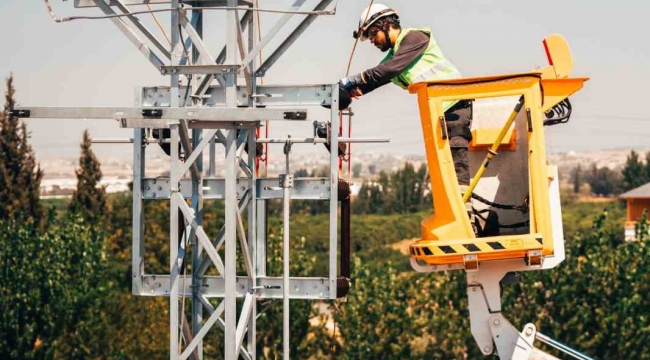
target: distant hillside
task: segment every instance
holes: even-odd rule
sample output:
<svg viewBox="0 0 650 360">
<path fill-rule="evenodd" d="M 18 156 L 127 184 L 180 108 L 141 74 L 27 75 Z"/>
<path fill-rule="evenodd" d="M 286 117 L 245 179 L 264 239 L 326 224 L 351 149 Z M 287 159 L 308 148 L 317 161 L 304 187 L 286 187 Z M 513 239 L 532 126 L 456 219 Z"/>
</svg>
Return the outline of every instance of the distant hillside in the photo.
<svg viewBox="0 0 650 360">
<path fill-rule="evenodd" d="M 632 149 L 626 149 L 622 150 L 609 150 L 582 152 L 575 152 L 548 154 L 548 162 L 558 166 L 560 173 L 566 174 L 573 169 L 579 164 L 584 168 L 590 166 L 594 162 L 600 167 L 607 167 L 614 170 L 620 170 L 623 166 Z M 641 160 L 645 160 L 645 155 L 650 149 L 633 149 L 638 153 Z"/>
<path fill-rule="evenodd" d="M 565 177 L 579 164 L 585 169 L 595 162 L 600 167 L 608 167 L 612 169 L 620 169 L 624 164 L 631 149 L 623 150 L 608 150 L 584 152 L 575 152 L 548 154 L 548 163 L 558 165 L 561 176 Z M 405 162 L 410 162 L 417 167 L 426 161 L 425 154 L 404 155 L 372 152 L 359 152 L 352 155 L 352 164 L 361 164 L 360 178 L 373 178 L 381 171 L 392 172 L 402 167 Z M 40 164 L 45 173 L 42 189 L 42 194 L 64 194 L 73 190 L 76 186 L 75 169 L 78 165 L 78 158 L 67 157 L 48 160 Z M 123 160 L 116 157 L 104 157 L 99 157 L 104 177 L 103 185 L 109 187 L 111 191 L 123 191 L 132 177 L 133 168 L 130 160 Z M 311 171 L 316 168 L 326 166 L 328 158 L 325 150 L 316 155 L 296 153 L 292 155 L 291 170 L 296 171 L 302 168 Z M 167 173 L 169 158 L 158 154 L 154 154 L 147 159 L 147 176 L 161 176 Z M 285 162 L 283 156 L 272 156 L 269 165 L 269 172 L 271 176 L 284 172 Z M 643 160 L 650 149 L 635 149 Z M 223 160 L 217 160 L 217 176 L 221 176 L 221 171 Z M 347 171 L 348 167 L 346 163 L 343 168 Z M 207 169 L 207 158 L 204 166 Z"/>
</svg>

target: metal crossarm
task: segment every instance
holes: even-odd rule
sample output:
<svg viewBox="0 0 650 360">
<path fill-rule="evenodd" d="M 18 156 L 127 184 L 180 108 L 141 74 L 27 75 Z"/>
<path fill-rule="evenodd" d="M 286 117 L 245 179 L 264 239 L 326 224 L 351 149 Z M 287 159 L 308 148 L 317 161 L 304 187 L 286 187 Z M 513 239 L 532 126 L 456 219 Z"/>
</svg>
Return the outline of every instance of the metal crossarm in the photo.
<svg viewBox="0 0 650 360">
<path fill-rule="evenodd" d="M 296 120 L 307 120 L 307 113 L 306 109 L 254 109 L 232 108 L 194 108 L 172 107 L 156 109 L 158 113 L 150 113 L 151 108 L 141 107 L 109 107 L 103 108 L 99 107 L 89 108 L 61 107 L 40 107 L 28 108 L 20 107 L 13 110 L 19 117 L 53 119 L 107 119 L 122 120 L 121 127 L 168 127 L 174 123 L 178 123 L 179 119 L 189 119 L 189 128 L 198 128 L 202 126 L 202 122 L 214 122 L 218 123 L 233 122 L 243 123 L 247 122 L 254 123 L 259 121 Z M 204 128 L 210 124 L 203 124 Z"/>
</svg>

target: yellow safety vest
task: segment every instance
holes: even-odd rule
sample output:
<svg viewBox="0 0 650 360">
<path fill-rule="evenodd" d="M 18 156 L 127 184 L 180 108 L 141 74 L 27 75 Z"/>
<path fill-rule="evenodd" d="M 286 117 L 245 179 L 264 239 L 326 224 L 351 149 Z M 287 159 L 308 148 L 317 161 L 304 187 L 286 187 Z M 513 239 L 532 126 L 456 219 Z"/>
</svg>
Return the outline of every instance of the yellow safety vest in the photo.
<svg viewBox="0 0 650 360">
<path fill-rule="evenodd" d="M 429 43 L 427 48 L 417 59 L 398 75 L 391 79 L 392 82 L 403 89 L 407 89 L 409 85 L 419 82 L 426 81 L 452 79 L 460 78 L 461 74 L 453 64 L 445 58 L 440 48 L 431 34 L 431 30 L 427 28 L 416 29 L 412 28 L 402 29 L 393 47 L 382 61 L 383 63 L 393 58 L 393 56 L 398 50 L 403 40 L 410 31 L 420 31 L 429 36 Z M 443 105 L 445 111 L 455 104 L 455 102 L 447 102 Z"/>
</svg>

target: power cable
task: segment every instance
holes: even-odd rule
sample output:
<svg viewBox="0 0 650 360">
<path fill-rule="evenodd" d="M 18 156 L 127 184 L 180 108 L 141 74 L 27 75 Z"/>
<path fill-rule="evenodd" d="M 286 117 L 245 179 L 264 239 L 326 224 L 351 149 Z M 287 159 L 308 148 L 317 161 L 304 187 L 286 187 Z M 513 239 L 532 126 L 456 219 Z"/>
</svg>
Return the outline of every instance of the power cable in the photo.
<svg viewBox="0 0 650 360">
<path fill-rule="evenodd" d="M 262 39 L 261 22 L 260 11 L 256 13 L 257 23 L 258 40 L 260 43 Z M 264 160 L 263 158 L 264 163 L 265 171 L 268 171 L 269 158 L 268 153 L 269 144 L 264 144 Z M 269 138 L 269 123 L 267 120 L 264 125 L 265 129 L 265 138 Z M 263 56 L 261 48 L 259 54 L 259 63 L 263 65 Z M 261 134 L 261 130 L 258 128 L 256 131 L 256 137 L 259 138 Z M 259 7 L 259 3 L 258 0 L 254 0 L 254 7 Z M 260 77 L 260 83 L 263 87 L 264 83 L 264 77 Z"/>
<path fill-rule="evenodd" d="M 260 14 L 258 11 L 256 14 L 257 19 L 258 41 L 261 42 L 262 38 L 261 25 L 261 21 Z M 259 59 L 261 65 L 263 62 L 262 50 L 260 50 L 259 53 Z M 254 0 L 254 6 L 259 8 L 259 4 L 258 0 Z M 265 85 L 264 84 L 263 76 L 260 80 L 261 80 L 261 85 Z"/>
<path fill-rule="evenodd" d="M 184 50 L 185 56 L 188 60 L 188 62 L 191 61 L 189 52 L 186 46 L 184 37 L 183 35 L 182 26 L 179 22 L 178 27 L 179 31 L 180 41 L 182 44 Z M 187 84 L 185 94 L 184 93 L 183 107 L 187 106 L 187 102 L 189 94 L 189 91 L 191 83 L 193 77 L 191 73 L 187 77 Z"/>
<path fill-rule="evenodd" d="M 57 23 L 63 22 L 62 18 L 57 16 L 56 16 L 50 3 L 49 0 L 44 0 L 46 6 L 48 10 L 50 17 Z"/>
<path fill-rule="evenodd" d="M 169 37 L 164 29 L 162 25 L 154 13 L 151 13 L 152 16 L 155 22 L 158 26 L 161 31 L 169 44 L 171 45 L 171 41 Z M 146 4 L 147 8 L 151 11 L 153 11 L 149 4 Z"/>
<path fill-rule="evenodd" d="M 44 0 L 50 14 L 54 21 L 58 23 L 79 20 L 101 20 L 106 19 L 126 17 L 135 15 L 160 13 L 164 12 L 185 11 L 185 9 L 159 9 L 143 11 L 137 11 L 126 14 L 118 14 L 99 16 L 81 16 L 59 17 L 55 15 L 49 2 L 49 0 Z M 195 10 L 221 11 L 236 10 L 262 12 L 288 14 L 330 16 L 336 14 L 335 10 L 302 11 L 290 10 L 264 9 L 253 7 L 254 8 L 246 7 L 193 7 L 190 9 Z"/>
<path fill-rule="evenodd" d="M 543 121 L 543 126 L 551 126 L 568 122 L 572 113 L 572 106 L 568 98 L 566 98 L 560 102 L 544 113 L 545 118 Z"/>
<path fill-rule="evenodd" d="M 349 74 L 350 69 L 351 65 L 359 39 L 359 37 L 357 37 L 354 42 L 354 43 L 348 62 L 345 75 L 347 77 Z M 363 26 L 369 17 L 370 11 L 368 11 L 364 20 L 362 23 L 361 22 L 357 31 L 360 31 L 362 26 Z M 371 0 L 368 6 L 368 10 L 373 5 L 374 1 L 375 0 Z M 338 0 L 337 2 L 336 6 L 338 4 Z M 335 9 L 336 11 L 336 7 L 335 5 Z"/>
</svg>

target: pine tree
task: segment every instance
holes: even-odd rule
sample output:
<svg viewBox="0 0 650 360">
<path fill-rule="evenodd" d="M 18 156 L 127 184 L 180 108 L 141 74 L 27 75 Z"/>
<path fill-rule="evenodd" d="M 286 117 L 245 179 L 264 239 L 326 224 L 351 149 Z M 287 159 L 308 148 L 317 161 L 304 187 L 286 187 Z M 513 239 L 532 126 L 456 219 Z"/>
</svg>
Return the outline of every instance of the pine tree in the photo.
<svg viewBox="0 0 650 360">
<path fill-rule="evenodd" d="M 645 183 L 650 182 L 650 152 L 649 150 L 646 154 L 645 158 L 645 162 L 643 170 L 643 174 L 645 179 Z"/>
<path fill-rule="evenodd" d="M 83 134 L 83 140 L 80 145 L 81 153 L 79 160 L 79 164 L 80 168 L 76 170 L 76 174 L 78 182 L 71 202 L 69 206 L 69 210 L 80 212 L 85 219 L 92 222 L 100 220 L 105 211 L 106 205 L 105 192 L 105 188 L 98 186 L 102 176 L 99 162 L 91 148 L 91 138 L 87 129 Z"/>
<path fill-rule="evenodd" d="M 644 173 L 643 164 L 640 162 L 638 152 L 637 154 L 633 149 L 630 154 L 627 158 L 627 160 L 622 172 L 624 188 L 623 190 L 626 191 L 630 190 L 645 184 L 647 180 Z"/>
<path fill-rule="evenodd" d="M 40 183 L 43 175 L 40 165 L 37 165 L 33 151 L 28 142 L 29 135 L 26 124 L 10 114 L 16 103 L 14 97 L 15 91 L 12 74 L 6 81 L 7 91 L 6 89 L 4 110 L 0 114 L 0 219 L 15 219 L 31 221 L 38 224 L 43 217 L 44 212 L 40 205 L 39 198 Z"/>
<path fill-rule="evenodd" d="M 582 182 L 582 170 L 580 164 L 578 164 L 574 170 L 573 175 L 573 190 L 575 194 L 579 194 L 581 186 Z"/>
</svg>

